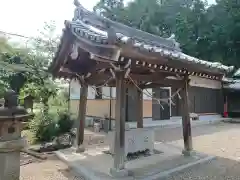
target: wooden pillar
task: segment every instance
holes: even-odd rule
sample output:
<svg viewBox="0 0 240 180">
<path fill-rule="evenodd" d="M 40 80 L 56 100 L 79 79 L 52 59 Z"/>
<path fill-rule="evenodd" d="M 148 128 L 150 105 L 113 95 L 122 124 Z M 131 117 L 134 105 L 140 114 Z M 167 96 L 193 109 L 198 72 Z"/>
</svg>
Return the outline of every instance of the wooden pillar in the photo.
<svg viewBox="0 0 240 180">
<path fill-rule="evenodd" d="M 117 71 L 115 72 L 116 78 L 116 96 L 115 115 L 115 133 L 114 152 L 114 161 L 113 168 L 110 169 L 110 173 L 114 176 L 116 177 L 123 176 L 127 175 L 127 170 L 126 172 L 124 163 L 125 157 L 125 121 L 126 115 L 125 117 L 126 110 L 125 112 L 126 96 L 126 90 L 125 86 L 124 77 L 125 72 L 123 71 Z"/>
<path fill-rule="evenodd" d="M 183 133 L 184 147 L 183 154 L 186 155 L 191 155 L 192 149 L 193 151 L 192 144 L 192 140 L 191 127 L 191 123 L 189 111 L 189 101 L 188 92 L 189 82 L 187 78 L 184 82 L 184 84 L 182 92 L 182 123 Z"/>
<path fill-rule="evenodd" d="M 84 152 L 85 149 L 83 145 L 84 137 L 84 131 L 86 115 L 86 108 L 87 100 L 88 90 L 88 86 L 83 84 L 82 83 L 80 90 L 80 99 L 79 103 L 78 120 L 79 122 L 77 130 L 77 145 L 76 152 Z"/>
<path fill-rule="evenodd" d="M 138 89 L 137 90 L 137 96 L 136 103 L 137 109 L 136 113 L 138 114 L 136 114 L 137 120 L 137 128 L 143 128 L 143 92 Z"/>
<path fill-rule="evenodd" d="M 71 113 L 70 106 L 71 100 L 70 96 L 71 92 L 70 93 L 71 89 L 71 81 L 69 81 L 68 88 L 68 113 Z"/>
</svg>

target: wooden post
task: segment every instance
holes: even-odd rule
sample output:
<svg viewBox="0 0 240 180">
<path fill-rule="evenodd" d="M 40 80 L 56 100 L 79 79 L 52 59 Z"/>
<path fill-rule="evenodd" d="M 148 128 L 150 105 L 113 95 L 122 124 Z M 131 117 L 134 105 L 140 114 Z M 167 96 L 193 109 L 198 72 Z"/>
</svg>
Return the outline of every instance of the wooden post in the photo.
<svg viewBox="0 0 240 180">
<path fill-rule="evenodd" d="M 70 107 L 71 100 L 70 97 L 71 91 L 70 93 L 71 89 L 71 81 L 69 81 L 68 88 L 68 113 L 70 113 L 71 112 Z"/>
<path fill-rule="evenodd" d="M 116 96 L 115 115 L 115 133 L 114 152 L 114 163 L 113 168 L 110 169 L 110 173 L 115 177 L 119 177 L 128 175 L 127 174 L 127 170 L 126 172 L 124 163 L 125 157 L 125 116 L 126 110 L 125 112 L 126 96 L 126 92 L 124 78 L 125 71 L 117 71 L 115 72 L 116 78 Z"/>
<path fill-rule="evenodd" d="M 86 84 L 82 84 L 80 90 L 80 97 L 79 106 L 78 117 L 79 125 L 77 131 L 77 145 L 76 152 L 84 152 L 85 149 L 83 145 L 84 137 L 84 129 L 85 125 L 86 111 L 87 98 L 88 92 L 88 86 Z"/>
<path fill-rule="evenodd" d="M 184 84 L 182 92 L 182 123 L 183 133 L 184 147 L 183 154 L 186 155 L 190 156 L 193 149 L 192 146 L 191 124 L 191 123 L 189 111 L 189 103 L 188 92 L 189 82 L 187 78 L 184 82 Z"/>
<path fill-rule="evenodd" d="M 137 116 L 136 116 L 137 118 L 137 128 L 143 128 L 143 92 L 138 89 L 137 90 L 137 100 L 136 98 L 137 112 L 136 110 Z"/>
</svg>

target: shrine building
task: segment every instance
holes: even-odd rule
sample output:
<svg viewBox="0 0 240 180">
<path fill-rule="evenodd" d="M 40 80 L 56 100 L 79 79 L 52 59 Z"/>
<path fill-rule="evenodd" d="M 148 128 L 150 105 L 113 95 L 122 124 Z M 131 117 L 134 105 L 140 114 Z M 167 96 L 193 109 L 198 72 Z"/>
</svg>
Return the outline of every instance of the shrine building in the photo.
<svg viewBox="0 0 240 180">
<path fill-rule="evenodd" d="M 127 26 L 111 20 L 93 12 L 88 11 L 76 0 L 75 1 L 76 7 L 72 21 L 65 21 L 65 27 L 62 34 L 58 49 L 50 66 L 49 70 L 55 78 L 66 78 L 72 81 L 70 89 L 72 89 L 70 94 L 71 100 L 70 109 L 78 114 L 78 121 L 76 151 L 77 153 L 85 151 L 84 144 L 84 128 L 88 117 L 112 118 L 115 123 L 114 131 L 110 132 L 111 141 L 109 145 L 110 149 L 112 163 L 110 170 L 110 175 L 116 177 L 129 175 L 128 170 L 125 166 L 128 152 L 135 153 L 141 151 L 149 150 L 153 153 L 154 143 L 154 130 L 144 128 L 144 121 L 153 121 L 170 119 L 174 117 L 182 118 L 183 135 L 184 147 L 182 153 L 187 156 L 191 156 L 193 150 L 190 113 L 220 115 L 223 111 L 223 105 L 222 82 L 224 76 L 233 71 L 233 67 L 226 66 L 217 62 L 210 62 L 193 57 L 183 53 L 178 42 L 173 38 L 164 38 L 136 29 Z M 135 121 L 137 129 L 125 130 L 126 123 Z M 138 144 L 133 146 L 129 142 Z"/>
</svg>

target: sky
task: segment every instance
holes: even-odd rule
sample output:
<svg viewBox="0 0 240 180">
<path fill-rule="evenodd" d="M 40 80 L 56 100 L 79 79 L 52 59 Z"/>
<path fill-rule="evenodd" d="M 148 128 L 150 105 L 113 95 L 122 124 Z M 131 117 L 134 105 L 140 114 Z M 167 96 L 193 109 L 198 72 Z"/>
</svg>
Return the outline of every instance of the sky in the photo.
<svg viewBox="0 0 240 180">
<path fill-rule="evenodd" d="M 26 36 L 35 36 L 38 34 L 38 30 L 42 28 L 44 22 L 53 20 L 56 22 L 57 28 L 59 34 L 64 25 L 64 20 L 69 20 L 73 17 L 74 9 L 73 0 L 0 0 L 0 31 L 4 31 L 7 32 L 20 34 Z M 80 3 L 87 9 L 92 10 L 93 6 L 100 0 L 80 0 Z M 208 0 L 210 4 L 215 0 Z"/>
<path fill-rule="evenodd" d="M 57 27 L 60 32 L 64 24 L 64 20 L 69 20 L 73 17 L 74 9 L 73 0 L 0 0 L 0 31 L 6 31 L 12 33 L 17 33 L 26 36 L 33 36 L 37 34 L 38 30 L 42 28 L 45 21 L 49 21 L 54 20 L 56 23 Z M 91 10 L 94 5 L 99 1 L 97 0 L 80 0 L 81 4 L 87 9 Z"/>
</svg>

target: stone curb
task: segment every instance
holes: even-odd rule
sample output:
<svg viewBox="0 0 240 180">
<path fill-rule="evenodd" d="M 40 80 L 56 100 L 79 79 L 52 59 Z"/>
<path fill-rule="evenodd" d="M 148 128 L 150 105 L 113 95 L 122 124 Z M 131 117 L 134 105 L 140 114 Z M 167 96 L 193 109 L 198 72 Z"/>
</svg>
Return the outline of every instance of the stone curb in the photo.
<svg viewBox="0 0 240 180">
<path fill-rule="evenodd" d="M 47 158 L 47 156 L 45 155 L 43 155 L 40 153 L 35 152 L 29 149 L 24 149 L 20 151 L 24 153 L 25 153 L 34 157 L 42 160 L 46 160 Z"/>
<path fill-rule="evenodd" d="M 190 125 L 193 127 L 204 126 L 202 125 L 216 124 L 222 122 L 231 122 L 231 118 L 228 118 L 226 119 L 212 120 L 208 121 L 202 120 L 204 121 L 196 121 Z M 151 126 L 145 128 L 153 128 L 157 130 L 157 129 L 166 128 L 177 128 L 182 127 L 182 124 L 165 124 L 167 125 Z"/>
<path fill-rule="evenodd" d="M 74 174 L 76 174 L 76 175 L 84 178 L 84 180 L 101 180 L 101 179 L 94 175 L 94 173 L 79 165 L 78 166 L 74 165 L 74 163 L 69 162 L 67 158 L 64 154 L 65 153 L 63 153 L 59 151 L 56 151 L 54 152 L 59 159 L 68 165 L 69 168 L 73 170 Z"/>
<path fill-rule="evenodd" d="M 223 122 L 228 123 L 240 123 L 240 119 L 235 118 L 237 119 L 233 118 L 227 118 L 223 120 Z"/>
</svg>

